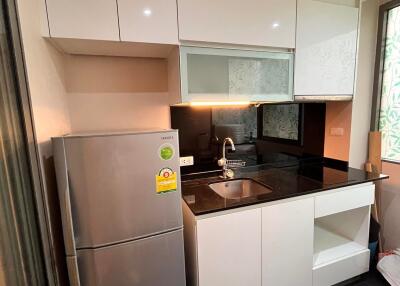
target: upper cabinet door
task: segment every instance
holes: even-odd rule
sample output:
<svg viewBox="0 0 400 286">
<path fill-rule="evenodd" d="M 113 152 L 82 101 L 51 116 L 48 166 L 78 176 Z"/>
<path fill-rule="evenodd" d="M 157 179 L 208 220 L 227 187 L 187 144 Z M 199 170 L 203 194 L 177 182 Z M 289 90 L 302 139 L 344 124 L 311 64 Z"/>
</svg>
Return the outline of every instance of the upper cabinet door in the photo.
<svg viewBox="0 0 400 286">
<path fill-rule="evenodd" d="M 296 5 L 296 0 L 221 0 L 215 1 L 193 0 L 178 0 L 179 30 L 179 36 L 180 40 L 222 43 L 288 48 L 295 48 Z"/>
<path fill-rule="evenodd" d="M 180 46 L 181 97 L 181 103 L 219 101 L 226 101 L 235 102 L 239 101 L 262 102 L 272 102 L 289 101 L 293 100 L 293 53 L 288 53 L 244 50 L 213 48 L 205 48 Z"/>
<path fill-rule="evenodd" d="M 295 95 L 353 95 L 354 85 L 357 40 L 358 22 L 358 7 L 355 7 L 354 0 L 298 0 L 295 69 L 295 87 L 294 91 Z"/>
<path fill-rule="evenodd" d="M 177 4 L 175 0 L 118 0 L 119 19 L 121 40 L 131 42 L 161 43 L 166 44 L 178 44 Z"/>
<path fill-rule="evenodd" d="M 119 41 L 118 15 L 117 8 L 117 4 L 115 0 L 47 0 L 48 22 L 49 20 L 50 34 L 51 37 L 66 38 L 104 40 Z"/>
</svg>

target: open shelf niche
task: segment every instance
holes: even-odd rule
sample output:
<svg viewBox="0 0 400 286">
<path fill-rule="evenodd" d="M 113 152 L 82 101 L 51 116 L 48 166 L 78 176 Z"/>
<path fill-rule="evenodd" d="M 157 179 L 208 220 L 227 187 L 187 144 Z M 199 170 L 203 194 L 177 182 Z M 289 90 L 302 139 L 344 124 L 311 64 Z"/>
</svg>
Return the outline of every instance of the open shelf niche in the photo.
<svg viewBox="0 0 400 286">
<path fill-rule="evenodd" d="M 314 269 L 327 264 L 332 263 L 339 259 L 356 254 L 367 249 L 368 247 L 370 206 L 366 206 L 355 209 L 326 216 L 315 219 L 314 242 L 314 255 L 313 257 Z"/>
</svg>

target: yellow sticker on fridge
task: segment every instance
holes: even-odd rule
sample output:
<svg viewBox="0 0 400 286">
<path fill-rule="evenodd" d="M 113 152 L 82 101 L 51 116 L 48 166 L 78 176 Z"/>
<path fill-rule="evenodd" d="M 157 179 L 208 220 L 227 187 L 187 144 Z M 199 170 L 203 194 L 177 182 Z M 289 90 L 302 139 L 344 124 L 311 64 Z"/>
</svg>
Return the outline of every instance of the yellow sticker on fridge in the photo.
<svg viewBox="0 0 400 286">
<path fill-rule="evenodd" d="M 176 172 L 174 172 L 169 168 L 163 168 L 163 170 L 162 168 L 157 176 L 156 174 L 156 192 L 159 193 L 163 193 L 175 191 L 177 190 L 177 176 Z"/>
</svg>

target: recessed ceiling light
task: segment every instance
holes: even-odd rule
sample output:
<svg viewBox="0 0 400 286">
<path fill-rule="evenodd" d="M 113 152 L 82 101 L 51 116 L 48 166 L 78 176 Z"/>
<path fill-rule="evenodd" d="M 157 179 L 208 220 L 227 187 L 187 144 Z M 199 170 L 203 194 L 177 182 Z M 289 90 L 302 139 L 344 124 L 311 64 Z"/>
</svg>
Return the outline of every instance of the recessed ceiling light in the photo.
<svg viewBox="0 0 400 286">
<path fill-rule="evenodd" d="M 274 28 L 274 29 L 279 27 L 281 25 L 277 22 L 275 22 L 272 24 L 272 28 Z"/>
<path fill-rule="evenodd" d="M 143 14 L 146 16 L 151 16 L 152 12 L 152 10 L 148 8 L 147 8 L 143 10 Z"/>
</svg>

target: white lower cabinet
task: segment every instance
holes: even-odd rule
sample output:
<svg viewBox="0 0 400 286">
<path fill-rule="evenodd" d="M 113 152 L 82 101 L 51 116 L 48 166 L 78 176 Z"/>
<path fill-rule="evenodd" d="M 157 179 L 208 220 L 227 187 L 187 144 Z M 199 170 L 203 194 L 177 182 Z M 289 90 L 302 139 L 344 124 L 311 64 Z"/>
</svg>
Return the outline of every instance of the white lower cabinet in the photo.
<svg viewBox="0 0 400 286">
<path fill-rule="evenodd" d="M 322 286 L 334 285 L 368 271 L 369 263 L 368 237 L 370 214 L 370 205 L 373 201 L 374 184 L 367 183 L 314 194 L 309 196 L 263 204 L 226 211 L 222 214 L 195 216 L 186 204 L 183 204 L 187 279 L 189 286 Z"/>
<path fill-rule="evenodd" d="M 281 286 L 312 286 L 313 250 L 314 207 L 314 198 L 309 198 L 296 201 L 278 204 L 262 208 L 262 286 L 269 286 L 278 285 Z"/>
<path fill-rule="evenodd" d="M 369 269 L 370 252 L 367 248 L 354 254 L 347 256 L 341 258 L 337 260 L 327 264 L 315 267 L 313 273 L 313 286 L 330 286 L 359 275 L 368 271 Z"/>
<path fill-rule="evenodd" d="M 197 223 L 197 245 L 198 267 L 198 285 L 205 286 L 261 286 L 261 209 L 254 209 L 198 220 Z"/>
</svg>

